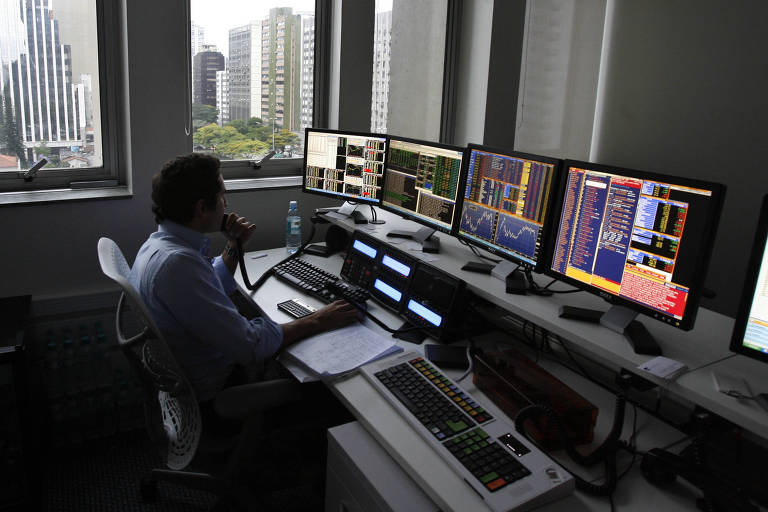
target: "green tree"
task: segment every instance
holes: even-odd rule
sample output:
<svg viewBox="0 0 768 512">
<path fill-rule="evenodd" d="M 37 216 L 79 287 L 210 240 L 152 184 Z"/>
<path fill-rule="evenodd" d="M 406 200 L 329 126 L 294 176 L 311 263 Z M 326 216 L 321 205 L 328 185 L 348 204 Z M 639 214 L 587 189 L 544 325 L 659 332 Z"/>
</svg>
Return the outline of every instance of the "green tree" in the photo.
<svg viewBox="0 0 768 512">
<path fill-rule="evenodd" d="M 300 139 L 295 133 L 289 131 L 289 130 L 284 129 L 275 134 L 275 148 L 283 148 L 287 145 L 295 146 L 299 143 Z"/>
<path fill-rule="evenodd" d="M 248 131 L 247 125 L 246 121 L 240 119 L 236 119 L 229 122 L 226 126 L 230 126 L 235 128 L 239 132 L 244 135 L 246 135 Z"/>
<path fill-rule="evenodd" d="M 193 136 L 193 140 L 196 145 L 201 145 L 208 148 L 224 143 L 239 141 L 246 141 L 249 139 L 242 134 L 233 126 L 229 125 L 221 127 L 215 124 L 209 124 L 198 129 Z"/>
<path fill-rule="evenodd" d="M 217 153 L 223 154 L 234 159 L 248 159 L 264 153 L 269 149 L 269 145 L 262 141 L 250 140 L 239 140 L 222 143 L 216 146 Z"/>
<path fill-rule="evenodd" d="M 218 118 L 218 110 L 213 106 L 202 104 L 192 104 L 192 112 L 193 128 L 195 131 L 204 126 L 217 122 Z"/>
</svg>

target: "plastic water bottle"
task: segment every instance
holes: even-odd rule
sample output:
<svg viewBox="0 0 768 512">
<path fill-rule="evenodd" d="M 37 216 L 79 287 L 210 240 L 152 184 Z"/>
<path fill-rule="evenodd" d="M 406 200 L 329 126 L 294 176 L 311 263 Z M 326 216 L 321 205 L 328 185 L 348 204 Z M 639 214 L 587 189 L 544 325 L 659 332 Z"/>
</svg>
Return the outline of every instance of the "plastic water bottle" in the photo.
<svg viewBox="0 0 768 512">
<path fill-rule="evenodd" d="M 289 210 L 286 219 L 286 249 L 289 254 L 295 253 L 301 245 L 301 218 L 298 208 L 297 201 L 293 200 L 289 202 Z"/>
</svg>

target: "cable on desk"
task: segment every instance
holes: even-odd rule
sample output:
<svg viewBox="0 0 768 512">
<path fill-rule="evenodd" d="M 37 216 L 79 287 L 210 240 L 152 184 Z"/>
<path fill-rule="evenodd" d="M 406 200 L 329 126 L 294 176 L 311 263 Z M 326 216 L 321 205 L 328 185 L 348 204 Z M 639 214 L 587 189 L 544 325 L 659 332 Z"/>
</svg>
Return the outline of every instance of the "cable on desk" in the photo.
<svg viewBox="0 0 768 512">
<path fill-rule="evenodd" d="M 480 258 L 497 264 L 501 262 L 501 259 L 496 259 L 486 256 L 482 254 L 471 244 L 462 239 L 458 239 L 460 243 L 470 248 L 473 253 Z"/>
<path fill-rule="evenodd" d="M 713 361 L 694 368 L 687 371 L 680 375 L 684 375 L 695 372 L 699 370 L 712 365 L 731 358 L 736 356 L 738 354 L 735 353 L 728 355 Z"/>
<path fill-rule="evenodd" d="M 548 284 L 540 288 L 542 290 L 547 290 L 551 294 L 561 294 L 574 293 L 579 292 L 584 290 L 577 288 L 571 290 L 550 290 L 549 287 L 556 282 L 559 281 L 557 278 L 553 278 Z"/>
<path fill-rule="evenodd" d="M 251 284 L 247 274 L 244 258 L 244 252 L 242 243 L 238 238 L 236 241 L 238 256 L 238 262 L 240 267 L 241 275 L 244 284 L 247 289 L 253 292 L 257 291 L 266 281 L 270 277 L 274 274 L 274 269 L 276 266 L 298 257 L 311 242 L 314 237 L 316 229 L 315 225 L 319 220 L 314 214 L 311 218 L 311 226 L 310 233 L 306 241 L 295 252 L 271 267 L 263 273 L 255 283 Z"/>
<path fill-rule="evenodd" d="M 467 337 L 471 344 L 467 348 L 466 352 L 468 363 L 468 367 L 466 371 L 456 380 L 457 383 L 462 381 L 473 372 L 474 364 L 474 358 L 476 351 L 476 346 L 475 341 L 472 337 L 468 336 Z"/>
<path fill-rule="evenodd" d="M 578 369 L 582 376 L 586 377 L 590 381 L 594 380 L 578 362 L 574 357 L 570 350 L 560 336 L 556 334 L 548 333 L 556 337 L 559 344 L 565 351 L 569 358 Z"/>
</svg>

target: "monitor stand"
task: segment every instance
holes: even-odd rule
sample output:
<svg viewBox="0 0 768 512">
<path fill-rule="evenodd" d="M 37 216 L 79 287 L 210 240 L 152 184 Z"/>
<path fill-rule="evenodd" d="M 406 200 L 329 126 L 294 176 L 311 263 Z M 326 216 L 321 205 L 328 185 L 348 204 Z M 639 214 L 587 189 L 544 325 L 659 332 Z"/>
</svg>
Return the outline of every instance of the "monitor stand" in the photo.
<svg viewBox="0 0 768 512">
<path fill-rule="evenodd" d="M 365 224 L 369 222 L 362 212 L 357 210 L 357 205 L 353 204 L 349 202 L 345 202 L 338 210 L 337 213 L 340 215 L 344 215 L 352 219 L 355 224 Z"/>
<path fill-rule="evenodd" d="M 505 282 L 506 290 L 507 293 L 526 294 L 530 287 L 531 278 L 530 273 L 522 270 L 519 265 L 505 260 L 503 260 L 496 265 L 474 261 L 470 261 L 463 266 L 462 270 L 479 273 L 488 274 Z"/>
<path fill-rule="evenodd" d="M 598 323 L 613 331 L 624 335 L 632 346 L 635 353 L 647 355 L 662 355 L 661 349 L 653 337 L 641 322 L 635 319 L 638 313 L 626 307 L 615 305 L 605 312 L 570 306 L 561 306 L 559 317 Z"/>
<path fill-rule="evenodd" d="M 439 253 L 440 242 L 438 237 L 434 236 L 435 231 L 433 228 L 423 227 L 416 231 L 394 230 L 387 233 L 387 237 L 411 239 L 422 244 L 422 251 L 428 253 Z"/>
</svg>

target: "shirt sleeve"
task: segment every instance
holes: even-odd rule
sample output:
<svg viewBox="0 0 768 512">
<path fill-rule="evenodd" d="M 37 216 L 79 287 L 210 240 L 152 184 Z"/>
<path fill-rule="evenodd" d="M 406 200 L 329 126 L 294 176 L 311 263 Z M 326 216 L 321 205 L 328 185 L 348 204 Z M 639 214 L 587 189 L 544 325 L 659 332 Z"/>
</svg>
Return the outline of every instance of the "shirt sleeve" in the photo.
<svg viewBox="0 0 768 512">
<path fill-rule="evenodd" d="M 220 281 L 226 295 L 230 295 L 237 287 L 235 279 L 232 273 L 224 262 L 221 256 L 218 256 L 213 259 L 213 268 Z"/>
<path fill-rule="evenodd" d="M 184 329 L 187 337 L 227 354 L 236 363 L 245 366 L 268 358 L 276 353 L 282 342 L 282 327 L 267 317 L 257 317 L 249 321 L 238 312 L 227 295 L 225 287 L 213 265 L 200 256 L 179 252 L 167 259 L 162 270 L 157 276 L 154 291 L 157 299 Z M 226 273 L 234 284 L 234 279 L 226 267 Z"/>
</svg>

